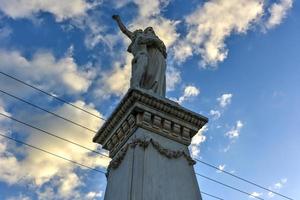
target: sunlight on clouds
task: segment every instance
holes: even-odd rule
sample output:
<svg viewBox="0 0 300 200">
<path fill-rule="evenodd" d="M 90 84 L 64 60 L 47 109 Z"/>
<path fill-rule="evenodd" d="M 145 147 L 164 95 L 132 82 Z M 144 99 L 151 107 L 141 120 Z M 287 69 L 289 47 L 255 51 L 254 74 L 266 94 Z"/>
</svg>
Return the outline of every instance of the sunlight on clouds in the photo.
<svg viewBox="0 0 300 200">
<path fill-rule="evenodd" d="M 174 21 L 164 18 L 160 16 L 157 16 L 149 18 L 145 18 L 141 16 L 136 18 L 129 27 L 133 30 L 140 28 L 144 28 L 143 29 L 149 26 L 153 27 L 155 32 L 162 41 L 163 41 L 167 48 L 174 44 L 174 42 L 178 39 L 179 35 L 176 31 L 176 26 L 178 25 L 179 21 Z"/>
<path fill-rule="evenodd" d="M 118 1 L 115 3 L 116 7 L 121 7 L 131 2 L 135 3 L 138 8 L 138 15 L 128 26 L 131 31 L 136 29 L 145 28 L 149 26 L 154 27 L 156 33 L 163 41 L 167 47 L 172 46 L 179 36 L 179 35 L 176 31 L 176 25 L 180 22 L 170 20 L 160 16 L 161 9 L 170 1 L 162 1 L 156 0 L 151 2 L 150 4 L 143 0 L 136 0 L 123 2 Z M 97 87 L 94 92 L 96 96 L 104 99 L 108 98 L 112 95 L 120 96 L 124 95 L 127 91 L 129 87 L 130 83 L 131 71 L 131 65 L 132 55 L 125 51 L 125 46 L 119 59 L 115 60 L 113 64 L 113 68 L 109 71 L 103 72 L 101 77 L 97 83 Z M 167 91 L 173 90 L 176 84 L 180 82 L 181 78 L 180 73 L 176 68 L 172 67 L 167 67 Z M 126 36 L 122 35 L 117 35 L 122 37 L 123 44 L 127 47 L 129 40 Z"/>
<path fill-rule="evenodd" d="M 251 194 L 252 196 L 249 195 L 249 198 L 252 198 L 255 199 L 253 198 L 258 197 L 262 196 L 263 193 L 253 192 Z"/>
<path fill-rule="evenodd" d="M 282 179 L 273 185 L 273 188 L 276 189 L 281 189 L 287 182 L 287 178 L 284 178 Z"/>
<path fill-rule="evenodd" d="M 19 174 L 23 172 L 18 170 L 20 170 L 17 159 L 11 153 L 7 152 L 8 147 L 8 143 L 6 139 L 4 137 L 0 136 L 0 181 L 4 181 L 8 183 L 8 184 L 12 184 L 18 181 L 21 176 L 23 176 Z M 5 135 L 9 134 L 6 125 L 7 121 L 9 123 L 9 119 L 2 117 L 0 117 L 0 133 L 4 135 Z M 11 116 L 11 114 L 6 111 L 4 107 L 4 105 L 1 99 L 0 100 L 0 112 L 5 114 L 9 116 Z"/>
<path fill-rule="evenodd" d="M 220 169 L 216 171 L 217 173 L 221 173 L 221 172 L 222 171 L 225 170 L 226 165 L 224 164 L 222 165 L 217 166 L 219 167 L 217 168 Z M 218 171 L 220 170 L 222 170 L 220 171 Z"/>
<path fill-rule="evenodd" d="M 133 22 L 128 26 L 133 30 L 141 28 L 143 29 L 149 26 L 151 26 L 154 28 L 155 32 L 164 43 L 168 49 L 169 45 L 170 46 L 178 39 L 179 35 L 176 31 L 176 26 L 178 25 L 179 21 L 175 21 L 168 19 L 167 19 L 160 15 L 161 14 L 161 10 L 169 3 L 169 0 L 157 0 L 151 1 L 151 4 L 147 3 L 149 2 L 145 0 L 134 0 L 134 2 L 138 7 L 138 11 L 139 15 L 133 20 Z"/>
<path fill-rule="evenodd" d="M 202 127 L 192 139 L 191 144 L 189 147 L 190 151 L 191 151 L 191 155 L 194 157 L 198 157 L 198 156 L 200 153 L 200 144 L 204 142 L 205 142 L 206 138 L 207 137 L 203 134 L 208 130 L 208 126 L 206 125 Z"/>
<path fill-rule="evenodd" d="M 281 179 L 277 182 L 273 184 L 273 185 L 268 188 L 271 190 L 276 190 L 278 191 L 284 187 L 284 186 L 287 182 L 288 181 L 287 178 L 283 178 Z M 275 194 L 271 192 L 268 192 L 268 197 L 271 198 L 275 196 Z"/>
<path fill-rule="evenodd" d="M 288 11 L 292 8 L 293 2 L 292 0 L 281 0 L 277 3 L 273 3 L 269 9 L 268 10 L 270 14 L 270 16 L 267 21 L 266 23 L 266 27 L 269 29 L 274 27 L 277 25 L 279 25 L 286 16 Z"/>
<path fill-rule="evenodd" d="M 242 122 L 239 120 L 237 121 L 235 126 L 231 128 L 232 129 L 224 134 L 229 137 L 231 139 L 238 138 L 240 134 L 240 132 L 243 126 L 244 126 Z"/>
<path fill-rule="evenodd" d="M 36 150 L 28 148 L 12 146 L 8 147 L 8 142 L 0 137 L 1 148 L 0 157 L 0 180 L 4 181 L 10 184 L 16 184 L 20 183 L 33 182 L 35 186 L 40 187 L 47 183 L 56 183 L 57 191 L 52 195 L 58 195 L 61 197 L 81 195 L 75 190 L 83 184 L 78 175 L 74 171 L 78 166 L 63 160 Z M 24 129 L 29 135 L 26 140 L 27 143 L 37 146 L 64 157 L 86 165 L 92 167 L 108 167 L 109 159 L 82 149 L 69 143 L 65 142 L 59 140 L 32 130 Z M 78 143 L 89 148 L 94 149 L 99 145 L 92 143 L 92 138 L 94 134 L 83 129 L 76 127 L 47 114 L 32 116 L 31 114 L 31 119 L 35 125 L 67 139 Z M 82 124 L 92 129 L 97 130 L 103 122 L 96 118 L 89 115 L 83 116 L 83 112 L 66 105 L 62 105 L 55 112 Z M 93 105 L 88 105 L 81 101 L 72 103 L 101 117 L 100 113 L 94 109 Z M 16 157 L 12 152 L 17 152 L 19 148 L 22 148 L 22 159 Z M 82 170 L 87 168 L 80 167 Z M 51 194 L 51 191 L 46 192 Z M 44 193 L 40 191 L 41 195 Z M 57 177 L 59 181 L 57 183 Z"/>
<path fill-rule="evenodd" d="M 188 25 L 188 32 L 187 36 L 183 41 L 179 43 L 178 49 L 180 49 L 177 53 L 175 50 L 175 57 L 180 61 L 184 61 L 187 57 L 192 55 L 191 51 L 197 54 L 200 54 L 202 58 L 202 65 L 204 66 L 208 65 L 215 66 L 218 62 L 222 62 L 227 57 L 228 51 L 225 44 L 225 40 L 233 33 L 237 33 L 242 34 L 247 32 L 250 28 L 252 23 L 256 22 L 263 14 L 263 0 L 232 0 L 228 1 L 218 0 L 204 2 L 203 6 L 199 6 L 193 13 L 186 17 L 186 22 Z"/>
<path fill-rule="evenodd" d="M 125 63 L 127 63 L 123 66 L 120 62 L 115 62 L 112 70 L 104 72 L 101 73 L 101 75 L 100 79 L 98 79 L 96 84 L 97 86 L 94 91 L 93 90 L 95 96 L 102 99 L 106 99 L 110 97 L 112 95 L 121 96 L 125 94 L 129 88 L 130 84 L 131 70 L 131 65 L 132 55 L 128 54 L 126 54 Z"/>
<path fill-rule="evenodd" d="M 230 93 L 224 93 L 226 94 L 222 94 L 219 98 L 218 96 L 217 101 L 219 102 L 219 106 L 223 108 L 224 108 L 231 103 L 231 100 L 233 95 Z"/>
<path fill-rule="evenodd" d="M 178 39 L 179 35 L 176 31 L 176 27 L 179 23 L 179 21 L 174 21 L 166 18 L 161 15 L 161 11 L 169 4 L 170 0 L 154 0 L 150 3 L 146 0 L 129 0 L 125 1 L 116 1 L 115 4 L 117 8 L 124 6 L 131 2 L 138 6 L 138 14 L 129 25 L 129 29 L 132 31 L 136 29 L 144 29 L 149 26 L 151 26 L 154 28 L 155 32 L 159 37 L 165 44 L 167 48 L 173 44 Z"/>
<path fill-rule="evenodd" d="M 103 191 L 99 191 L 101 192 L 88 192 L 90 193 L 86 194 L 85 199 L 90 200 L 96 200 L 94 199 L 99 198 L 103 196 Z"/>
<path fill-rule="evenodd" d="M 84 163 L 89 166 L 94 167 L 106 167 L 110 159 L 106 158 L 103 158 L 99 155 L 95 154 L 91 154 L 86 150 L 71 144 L 49 136 L 32 131 L 27 140 L 30 144 L 36 144 L 52 152 L 55 152 L 60 155 L 80 163 Z M 98 144 L 92 143 L 92 138 L 94 134 L 88 131 L 72 125 L 68 124 L 64 121 L 55 119 L 50 115 L 46 114 L 42 116 L 36 116 L 34 120 L 42 127 L 46 130 L 50 130 L 54 133 L 59 134 L 59 136 L 78 143 L 92 149 L 96 149 L 97 145 Z M 57 158 L 49 156 L 45 157 L 42 152 L 32 150 L 28 150 L 28 160 L 30 160 L 28 168 L 33 167 L 30 171 L 34 171 L 35 173 L 31 175 L 35 178 L 36 184 L 42 184 L 60 171 L 64 169 L 68 171 L 73 169 L 74 165 L 63 160 L 58 160 Z M 72 120 L 92 129 L 97 130 L 103 122 L 92 116 L 87 115 L 85 116 L 78 110 L 65 105 L 58 109 L 56 113 L 72 119 Z M 80 101 L 74 103 L 76 105 L 101 116 L 92 106 L 87 105 Z M 101 161 L 97 161 L 99 158 Z M 56 163 L 55 165 L 50 163 Z M 44 166 L 39 169 L 40 166 Z"/>
<path fill-rule="evenodd" d="M 57 60 L 52 53 L 48 52 L 39 52 L 35 53 L 32 59 L 28 59 L 23 56 L 20 52 L 16 51 L 8 51 L 0 48 L 0 69 L 4 71 L 9 74 L 14 75 L 21 78 L 26 81 L 30 80 L 31 83 L 37 84 L 43 88 L 47 90 L 54 90 L 55 92 L 66 93 L 78 93 L 87 91 L 88 87 L 89 87 L 94 76 L 93 74 L 93 70 L 81 70 L 77 64 L 72 56 L 68 54 L 63 57 Z M 60 85 L 60 87 L 56 86 Z"/>
<path fill-rule="evenodd" d="M 8 16 L 15 19 L 18 18 L 30 18 L 39 13 L 40 12 L 48 12 L 54 15 L 57 21 L 61 21 L 65 19 L 84 15 L 88 9 L 89 9 L 93 6 L 85 0 L 71 0 L 73 1 L 65 0 L 29 0 L 31 1 L 25 0 L 0 0 L 0 10 Z"/>
<path fill-rule="evenodd" d="M 181 72 L 176 68 L 172 66 L 167 66 L 166 75 L 166 90 L 169 91 L 173 91 L 175 88 L 177 84 L 181 82 Z"/>
<path fill-rule="evenodd" d="M 185 101 L 186 101 L 192 97 L 195 97 L 199 95 L 200 94 L 200 90 L 196 87 L 191 85 L 189 85 L 184 88 L 184 92 L 182 96 L 178 98 L 180 99 L 176 100 L 179 104 L 181 104 Z"/>
<path fill-rule="evenodd" d="M 59 192 L 62 196 L 67 198 L 71 196 L 75 188 L 80 186 L 80 185 L 84 183 L 81 183 L 78 176 L 74 173 L 69 173 L 61 179 L 60 187 L 59 188 Z"/>
</svg>

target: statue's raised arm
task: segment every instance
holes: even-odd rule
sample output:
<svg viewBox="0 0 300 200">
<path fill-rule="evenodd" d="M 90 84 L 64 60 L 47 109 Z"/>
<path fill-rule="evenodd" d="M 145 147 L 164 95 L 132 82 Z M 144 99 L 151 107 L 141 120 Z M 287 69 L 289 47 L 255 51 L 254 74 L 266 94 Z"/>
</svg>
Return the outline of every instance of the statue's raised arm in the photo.
<svg viewBox="0 0 300 200">
<path fill-rule="evenodd" d="M 121 31 L 127 36 L 131 39 L 132 39 L 133 33 L 127 29 L 125 25 L 123 24 L 119 15 L 113 15 L 112 17 L 117 23 Z"/>
<path fill-rule="evenodd" d="M 143 31 L 142 29 L 138 29 L 131 32 L 126 27 L 122 22 L 118 15 L 113 15 L 112 17 L 117 23 L 120 29 L 126 36 L 130 38 L 131 42 L 127 50 L 127 51 L 133 55 L 131 75 L 130 86 L 132 88 L 145 90 L 165 98 L 166 86 L 166 61 L 167 55 L 166 48 L 163 42 L 155 33 L 152 27 L 148 27 Z"/>
</svg>

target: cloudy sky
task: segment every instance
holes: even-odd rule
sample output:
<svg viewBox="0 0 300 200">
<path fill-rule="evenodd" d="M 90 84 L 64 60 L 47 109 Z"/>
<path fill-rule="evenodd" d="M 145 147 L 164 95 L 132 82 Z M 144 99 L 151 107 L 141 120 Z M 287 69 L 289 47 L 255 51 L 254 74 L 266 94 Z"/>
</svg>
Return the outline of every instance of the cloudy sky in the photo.
<svg viewBox="0 0 300 200">
<path fill-rule="evenodd" d="M 287 195 L 294 198 L 300 198 L 300 162 L 299 158 L 300 152 L 300 95 L 299 91 L 300 79 L 300 4 L 295 0 L 214 0 L 206 1 L 154 0 L 150 2 L 145 0 L 46 0 L 0 0 L 0 71 L 12 75 L 90 112 L 95 116 L 87 114 L 0 74 L 0 133 L 9 136 L 75 161 L 103 171 L 109 162 L 107 158 L 93 153 L 10 120 L 6 117 L 12 117 L 95 150 L 102 151 L 98 146 L 92 143 L 93 132 L 79 127 L 21 102 L 3 92 L 9 93 L 74 121 L 92 130 L 98 130 L 103 122 L 99 117 L 107 118 L 127 90 L 130 76 L 130 64 L 132 56 L 125 51 L 130 41 L 121 34 L 112 20 L 110 15 L 118 13 L 132 30 L 151 25 L 168 48 L 167 97 L 178 102 L 185 107 L 208 117 L 210 121 L 194 138 L 190 149 L 193 156 L 215 165 L 220 168 L 254 181 L 270 189 Z M 73 164 L 8 140 L 0 136 L 0 199 L 11 200 L 46 199 L 103 199 L 106 183 L 106 179 L 104 175 Z M 239 181 L 198 163 L 195 167 L 196 171 L 242 189 L 261 198 L 278 200 L 282 198 L 245 183 Z M 198 182 L 202 190 L 225 199 L 236 200 L 251 198 L 199 177 Z"/>
</svg>

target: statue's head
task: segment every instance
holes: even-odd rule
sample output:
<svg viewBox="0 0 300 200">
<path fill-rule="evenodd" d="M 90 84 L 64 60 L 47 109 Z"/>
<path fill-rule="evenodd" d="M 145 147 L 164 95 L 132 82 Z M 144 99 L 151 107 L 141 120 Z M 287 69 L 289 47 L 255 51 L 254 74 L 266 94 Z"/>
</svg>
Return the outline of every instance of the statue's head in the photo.
<svg viewBox="0 0 300 200">
<path fill-rule="evenodd" d="M 143 34 L 143 30 L 142 29 L 138 29 L 134 31 L 132 37 L 133 41 L 136 37 L 138 36 L 136 35 Z"/>
<path fill-rule="evenodd" d="M 133 34 L 143 33 L 143 30 L 142 29 L 138 29 L 134 31 Z"/>
<path fill-rule="evenodd" d="M 155 33 L 152 27 L 147 27 L 144 31 L 145 34 L 151 34 L 155 35 Z"/>
</svg>

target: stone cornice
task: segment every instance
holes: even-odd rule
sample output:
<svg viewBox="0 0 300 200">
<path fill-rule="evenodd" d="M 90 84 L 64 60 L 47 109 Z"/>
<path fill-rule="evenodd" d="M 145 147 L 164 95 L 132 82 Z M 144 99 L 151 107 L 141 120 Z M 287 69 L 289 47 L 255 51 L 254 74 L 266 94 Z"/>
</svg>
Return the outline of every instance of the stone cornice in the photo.
<svg viewBox="0 0 300 200">
<path fill-rule="evenodd" d="M 143 90 L 130 89 L 111 115 L 101 128 L 93 139 L 94 142 L 102 144 L 104 148 L 110 151 L 110 155 L 113 156 L 117 152 L 133 133 L 136 128 L 140 127 L 174 140 L 186 145 L 189 145 L 192 137 L 207 123 L 208 119 L 200 115 L 190 111 L 182 107 L 178 104 L 165 98 L 155 96 Z"/>
</svg>

